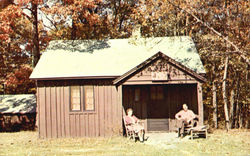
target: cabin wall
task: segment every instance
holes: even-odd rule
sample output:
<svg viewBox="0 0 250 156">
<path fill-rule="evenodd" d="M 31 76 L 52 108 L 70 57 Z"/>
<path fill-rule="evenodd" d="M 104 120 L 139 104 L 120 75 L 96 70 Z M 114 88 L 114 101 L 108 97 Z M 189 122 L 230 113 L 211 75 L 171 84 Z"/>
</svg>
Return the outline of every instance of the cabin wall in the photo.
<svg viewBox="0 0 250 156">
<path fill-rule="evenodd" d="M 119 106 L 119 101 L 120 95 L 118 95 L 118 88 L 108 83 L 86 81 L 82 80 L 83 81 L 77 80 L 79 81 L 74 83 L 62 82 L 58 83 L 53 86 L 51 81 L 47 83 L 41 82 L 38 86 L 38 90 L 37 94 L 38 98 L 38 103 L 39 131 L 39 136 L 43 138 L 60 137 L 105 137 L 113 135 L 118 135 L 122 130 L 122 108 L 121 103 Z M 81 85 L 90 84 L 94 85 L 94 91 L 95 109 L 94 111 L 76 112 L 70 112 L 70 94 L 69 96 L 70 89 L 69 85 L 75 85 L 77 84 Z"/>
</svg>

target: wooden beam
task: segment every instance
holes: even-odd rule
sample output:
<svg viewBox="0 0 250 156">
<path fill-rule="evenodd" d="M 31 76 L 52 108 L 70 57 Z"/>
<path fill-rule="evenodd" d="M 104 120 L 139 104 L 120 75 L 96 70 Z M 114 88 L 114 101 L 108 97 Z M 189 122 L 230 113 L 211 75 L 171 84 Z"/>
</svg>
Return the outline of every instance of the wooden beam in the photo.
<svg viewBox="0 0 250 156">
<path fill-rule="evenodd" d="M 123 96 L 122 85 L 118 85 L 120 86 L 117 86 L 118 98 L 117 102 L 119 103 L 117 103 L 118 107 L 118 115 L 117 117 L 119 121 L 118 121 L 120 126 L 119 129 L 121 135 L 123 135 L 123 126 L 122 124 L 123 116 L 126 114 L 123 106 L 123 101 L 122 103 L 123 99 Z"/>
<path fill-rule="evenodd" d="M 128 81 L 123 83 L 123 85 L 145 85 L 149 84 L 147 85 L 163 84 L 193 84 L 198 82 L 195 80 L 189 80 L 173 81 L 156 81 L 146 80 L 144 81 Z"/>
<path fill-rule="evenodd" d="M 199 125 L 203 125 L 204 121 L 204 117 L 203 104 L 202 89 L 202 84 L 201 83 L 197 83 L 197 97 L 198 107 L 199 121 Z"/>
</svg>

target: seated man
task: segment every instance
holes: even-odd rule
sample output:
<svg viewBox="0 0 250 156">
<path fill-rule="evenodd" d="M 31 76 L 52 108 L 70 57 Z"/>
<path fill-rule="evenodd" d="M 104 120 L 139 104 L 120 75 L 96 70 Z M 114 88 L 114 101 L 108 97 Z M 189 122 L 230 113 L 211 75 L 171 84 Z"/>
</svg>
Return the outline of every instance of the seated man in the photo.
<svg viewBox="0 0 250 156">
<path fill-rule="evenodd" d="M 139 139 L 142 143 L 144 141 L 144 137 L 145 131 L 143 126 L 139 124 L 139 119 L 135 116 L 133 114 L 133 110 L 130 108 L 126 110 L 127 114 L 124 119 L 125 119 L 125 123 L 127 128 L 128 128 L 129 131 L 134 131 L 137 135 L 138 133 Z"/>
<path fill-rule="evenodd" d="M 194 125 L 193 120 L 198 116 L 194 114 L 192 110 L 189 110 L 187 105 L 185 104 L 183 104 L 183 110 L 179 111 L 175 116 L 175 117 L 177 120 L 181 120 L 182 122 L 182 124 L 180 128 L 180 135 L 183 136 L 184 132 L 184 128 L 187 126 L 194 126 L 193 123 Z"/>
</svg>

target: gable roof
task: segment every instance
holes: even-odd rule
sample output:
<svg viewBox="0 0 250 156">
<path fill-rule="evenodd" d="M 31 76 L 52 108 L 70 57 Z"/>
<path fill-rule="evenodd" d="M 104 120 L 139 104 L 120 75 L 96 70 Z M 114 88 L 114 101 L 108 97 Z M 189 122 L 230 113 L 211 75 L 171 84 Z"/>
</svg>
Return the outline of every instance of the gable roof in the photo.
<svg viewBox="0 0 250 156">
<path fill-rule="evenodd" d="M 191 76 L 198 80 L 202 82 L 205 82 L 206 80 L 204 77 L 195 72 L 184 66 L 178 62 L 177 62 L 171 58 L 161 52 L 158 52 L 158 53 L 146 60 L 140 64 L 124 74 L 113 81 L 115 85 L 116 84 L 117 84 L 134 74 L 139 71 L 146 66 L 155 60 L 159 58 L 162 58 L 166 60 L 175 66 L 184 71 Z"/>
<path fill-rule="evenodd" d="M 18 95 L 0 95 L 0 113 L 32 113 L 36 112 L 36 96 L 33 94 L 20 94 Z"/>
<path fill-rule="evenodd" d="M 160 51 L 166 55 L 172 58 L 176 61 L 189 68 L 197 73 L 205 73 L 205 71 L 192 39 L 187 36 L 181 36 L 177 37 L 160 37 L 152 38 L 130 39 L 115 39 L 98 41 L 96 40 L 69 40 L 65 41 L 59 40 L 55 41 L 51 41 L 45 52 L 44 52 L 30 77 L 32 79 L 66 79 L 70 78 L 99 77 L 118 77 L 122 75 L 154 55 Z"/>
</svg>

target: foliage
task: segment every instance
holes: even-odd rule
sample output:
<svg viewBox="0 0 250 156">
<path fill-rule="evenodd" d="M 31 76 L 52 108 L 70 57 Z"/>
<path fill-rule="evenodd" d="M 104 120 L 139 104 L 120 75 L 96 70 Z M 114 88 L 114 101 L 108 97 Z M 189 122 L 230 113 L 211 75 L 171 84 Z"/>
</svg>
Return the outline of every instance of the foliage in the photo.
<svg viewBox="0 0 250 156">
<path fill-rule="evenodd" d="M 6 86 L 5 91 L 6 94 L 15 93 L 13 94 L 31 93 L 35 93 L 35 82 L 29 79 L 29 77 L 32 71 L 32 69 L 30 66 L 26 65 L 22 65 L 19 69 L 15 70 L 14 73 L 12 73 L 8 74 L 5 82 Z"/>
</svg>

